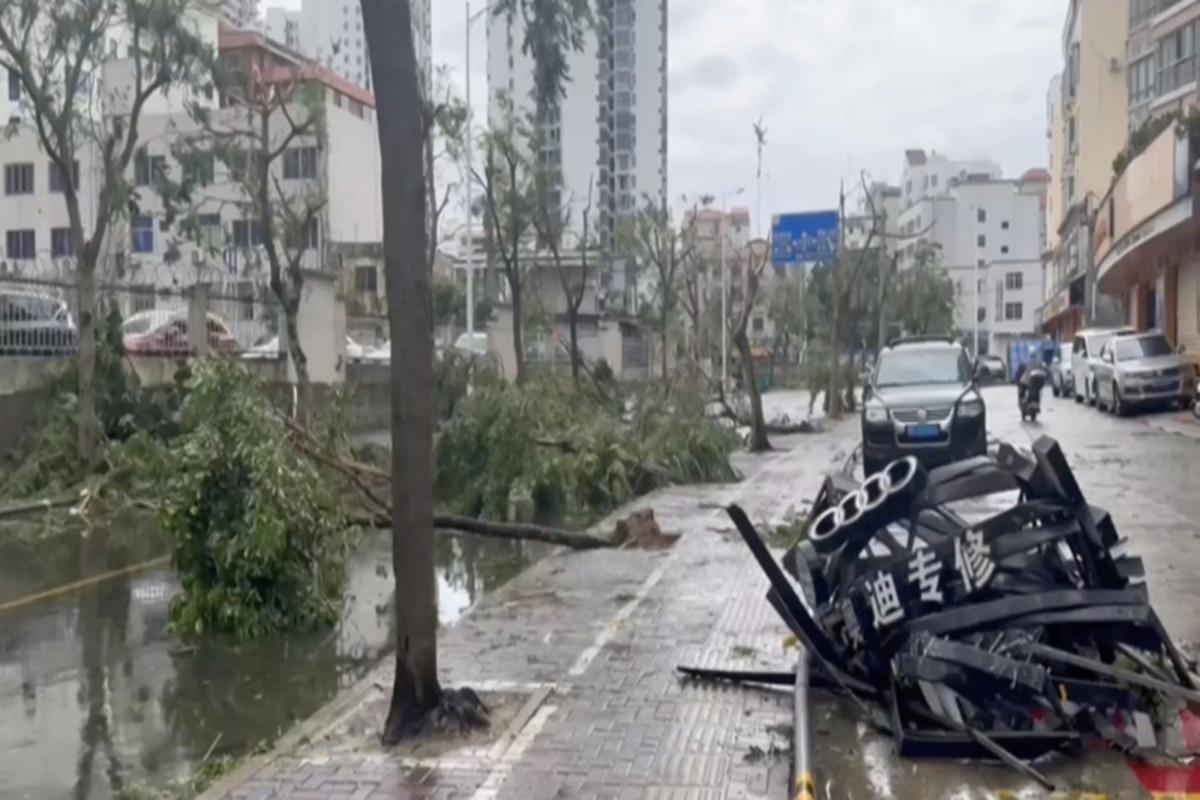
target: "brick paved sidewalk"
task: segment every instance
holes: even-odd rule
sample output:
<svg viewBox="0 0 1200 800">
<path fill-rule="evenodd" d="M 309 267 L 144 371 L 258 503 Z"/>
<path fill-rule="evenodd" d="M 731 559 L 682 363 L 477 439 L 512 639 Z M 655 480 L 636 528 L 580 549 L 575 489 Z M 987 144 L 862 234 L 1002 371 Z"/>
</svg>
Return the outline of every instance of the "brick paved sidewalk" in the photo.
<svg viewBox="0 0 1200 800">
<path fill-rule="evenodd" d="M 391 682 L 390 664 L 381 667 L 365 682 L 297 732 L 210 792 L 205 798 L 578 798 L 601 797 L 696 798 L 787 797 L 790 695 L 683 683 L 674 671 L 678 663 L 785 669 L 789 660 L 782 651 L 783 629 L 764 600 L 766 583 L 719 506 L 739 501 L 755 520 L 778 520 L 815 490 L 821 473 L 846 456 L 848 436 L 831 433 L 779 442 L 787 450 L 738 460 L 747 480 L 735 485 L 674 488 L 644 498 L 637 507 L 653 507 L 663 529 L 685 534 L 672 550 L 660 553 L 616 551 L 556 553 L 534 566 L 442 635 L 440 655 L 445 683 L 526 692 L 535 699 L 528 718 L 505 746 L 445 754 L 433 759 L 402 758 L 373 746 L 349 753 L 313 745 L 336 719 Z"/>
</svg>

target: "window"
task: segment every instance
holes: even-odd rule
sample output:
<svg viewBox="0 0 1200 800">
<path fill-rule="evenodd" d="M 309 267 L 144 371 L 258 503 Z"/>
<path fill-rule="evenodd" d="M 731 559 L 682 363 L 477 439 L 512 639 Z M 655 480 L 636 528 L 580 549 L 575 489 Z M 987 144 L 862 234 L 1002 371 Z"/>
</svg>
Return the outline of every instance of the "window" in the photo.
<svg viewBox="0 0 1200 800">
<path fill-rule="evenodd" d="M 135 186 L 149 186 L 155 179 L 165 174 L 166 165 L 164 156 L 149 156 L 144 149 L 138 152 L 135 158 Z"/>
<path fill-rule="evenodd" d="M 983 248 L 981 247 L 986 247 L 987 242 L 986 235 L 980 233 L 977 237 L 977 246 Z"/>
<path fill-rule="evenodd" d="M 154 249 L 154 241 L 153 218 L 147 215 L 140 215 L 133 218 L 131 225 L 131 245 L 134 253 L 152 253 Z"/>
<path fill-rule="evenodd" d="M 61 169 L 53 162 L 48 163 L 48 181 L 49 191 L 53 193 L 64 193 L 67 185 L 66 177 Z M 79 166 L 78 161 L 74 161 L 72 170 L 71 185 L 77 188 L 79 187 Z"/>
<path fill-rule="evenodd" d="M 355 272 L 355 288 L 357 292 L 364 293 L 377 293 L 378 287 L 378 271 L 374 265 L 364 265 L 356 267 Z"/>
<path fill-rule="evenodd" d="M 977 221 L 980 223 L 985 223 L 987 219 L 987 214 L 986 209 L 981 208 L 977 210 Z"/>
<path fill-rule="evenodd" d="M 939 176 L 935 174 L 935 175 L 931 176 L 930 183 L 931 187 L 935 189 L 938 187 Z"/>
<path fill-rule="evenodd" d="M 1196 66 L 1197 34 L 1200 29 L 1200 23 L 1192 22 L 1168 34 L 1159 40 L 1157 53 L 1159 73 L 1157 90 L 1159 94 L 1164 94 L 1192 83 L 1196 80 Z"/>
<path fill-rule="evenodd" d="M 1127 75 L 1129 99 L 1130 105 L 1136 105 L 1151 99 L 1156 95 L 1156 75 L 1157 69 L 1156 54 L 1151 54 L 1129 65 Z"/>
<path fill-rule="evenodd" d="M 214 181 L 215 174 L 214 157 L 212 153 L 196 153 L 183 158 L 183 165 L 185 182 L 199 186 L 210 186 Z"/>
<path fill-rule="evenodd" d="M 51 228 L 51 256 L 57 258 L 74 256 L 74 244 L 70 228 Z"/>
<path fill-rule="evenodd" d="M 293 250 L 314 249 L 318 247 L 319 239 L 319 227 L 317 218 L 312 218 L 307 223 L 302 231 L 299 231 L 299 237 L 296 236 L 296 231 L 290 231 L 288 237 L 288 247 Z"/>
<path fill-rule="evenodd" d="M 21 88 L 22 90 L 20 75 L 16 70 L 9 68 L 7 72 L 8 86 L 8 99 L 11 101 L 19 101 L 21 97 Z"/>
<path fill-rule="evenodd" d="M 262 235 L 261 228 L 256 220 L 234 220 L 232 224 L 232 236 L 234 246 L 242 249 L 260 246 L 262 242 Z"/>
<path fill-rule="evenodd" d="M 1013 303 L 1005 303 L 1005 319 L 1009 321 L 1020 321 L 1023 317 L 1023 304 L 1019 302 Z"/>
<path fill-rule="evenodd" d="M 219 214 L 199 214 L 197 217 L 197 226 L 199 230 L 199 237 L 202 244 L 215 247 L 221 244 L 222 232 L 221 218 Z"/>
<path fill-rule="evenodd" d="M 1005 279 L 1005 286 L 1006 290 L 1021 290 L 1023 287 L 1023 274 L 1019 272 L 1011 272 L 1006 274 Z"/>
<path fill-rule="evenodd" d="M 4 170 L 5 195 L 13 195 L 32 194 L 34 190 L 34 167 L 32 163 L 17 163 L 15 164 L 6 164 Z"/>
<path fill-rule="evenodd" d="M 6 255 L 9 260 L 27 260 L 35 258 L 36 252 L 36 242 L 35 231 L 31 229 L 7 230 L 6 237 Z"/>
<path fill-rule="evenodd" d="M 979 307 L 977 310 L 977 321 L 981 323 L 986 322 L 986 307 Z"/>
<path fill-rule="evenodd" d="M 762 333 L 765 328 L 765 320 L 761 317 L 755 317 L 753 320 L 753 333 Z"/>
<path fill-rule="evenodd" d="M 1001 226 L 1000 226 L 1002 230 L 1009 230 L 1010 226 L 1009 221 L 1005 220 L 1001 222 Z"/>
<path fill-rule="evenodd" d="M 986 267 L 986 263 L 985 259 L 978 259 L 977 264 L 977 266 L 981 269 L 985 269 Z"/>
<path fill-rule="evenodd" d="M 1008 254 L 1009 252 L 1009 246 L 1003 244 L 1000 248 L 1000 252 L 1003 256 L 1003 254 Z"/>
</svg>

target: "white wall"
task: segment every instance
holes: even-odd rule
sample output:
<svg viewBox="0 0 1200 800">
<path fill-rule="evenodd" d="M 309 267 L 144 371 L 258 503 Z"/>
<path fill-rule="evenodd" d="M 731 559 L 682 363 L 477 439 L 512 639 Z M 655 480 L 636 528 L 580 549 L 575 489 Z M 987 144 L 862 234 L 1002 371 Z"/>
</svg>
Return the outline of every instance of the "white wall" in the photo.
<svg viewBox="0 0 1200 800">
<path fill-rule="evenodd" d="M 336 242 L 378 243 L 382 241 L 382 198 L 378 135 L 373 110 L 364 118 L 358 118 L 346 109 L 326 104 L 328 184 L 328 240 Z"/>
</svg>

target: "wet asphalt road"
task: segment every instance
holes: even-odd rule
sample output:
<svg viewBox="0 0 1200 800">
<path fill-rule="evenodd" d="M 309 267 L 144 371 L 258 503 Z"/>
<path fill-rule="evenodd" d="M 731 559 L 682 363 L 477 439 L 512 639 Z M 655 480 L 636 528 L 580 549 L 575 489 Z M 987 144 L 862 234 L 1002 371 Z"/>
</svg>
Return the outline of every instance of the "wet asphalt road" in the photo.
<svg viewBox="0 0 1200 800">
<path fill-rule="evenodd" d="M 988 406 L 988 429 L 992 436 L 1026 448 L 1041 435 L 1051 435 L 1061 443 L 1089 501 L 1109 511 L 1132 552 L 1143 557 L 1153 604 L 1176 640 L 1191 650 L 1200 642 L 1200 506 L 1200 425 L 1184 412 L 1148 412 L 1129 418 L 1119 418 L 1046 392 L 1043 399 L 1044 413 L 1037 423 L 1022 423 L 1017 412 L 1014 387 L 1002 386 L 984 390 Z"/>
</svg>

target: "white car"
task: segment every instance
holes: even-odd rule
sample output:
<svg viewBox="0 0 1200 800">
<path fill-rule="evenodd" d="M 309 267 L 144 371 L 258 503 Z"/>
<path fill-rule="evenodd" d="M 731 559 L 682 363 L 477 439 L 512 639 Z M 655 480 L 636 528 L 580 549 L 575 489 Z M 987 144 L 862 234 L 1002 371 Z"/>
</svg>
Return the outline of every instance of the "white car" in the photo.
<svg viewBox="0 0 1200 800">
<path fill-rule="evenodd" d="M 1073 391 L 1072 362 L 1072 343 L 1062 343 L 1057 346 L 1053 362 L 1050 367 L 1050 379 L 1052 391 L 1055 397 L 1062 397 L 1069 396 Z"/>
<path fill-rule="evenodd" d="M 1097 397 L 1095 369 L 1100 363 L 1100 353 L 1104 346 L 1115 336 L 1136 333 L 1133 329 L 1126 327 L 1119 328 L 1096 328 L 1082 330 L 1076 333 L 1072 343 L 1071 366 L 1071 373 L 1073 385 L 1073 395 L 1076 402 L 1086 402 L 1095 406 Z"/>
<path fill-rule="evenodd" d="M 488 355 L 488 333 L 478 331 L 472 334 L 468 333 L 461 334 L 455 342 L 454 349 L 473 355 L 480 356 Z"/>
</svg>

